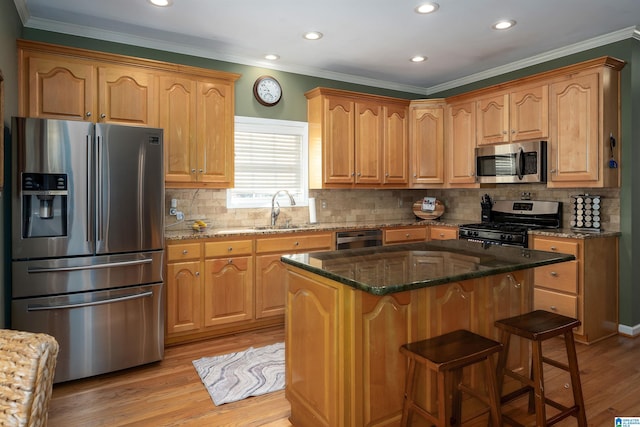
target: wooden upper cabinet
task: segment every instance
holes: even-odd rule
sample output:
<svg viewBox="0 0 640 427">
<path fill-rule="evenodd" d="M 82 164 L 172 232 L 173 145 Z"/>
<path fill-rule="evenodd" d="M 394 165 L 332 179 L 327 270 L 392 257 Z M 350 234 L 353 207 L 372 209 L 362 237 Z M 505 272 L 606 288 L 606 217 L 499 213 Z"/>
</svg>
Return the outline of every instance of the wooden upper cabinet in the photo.
<svg viewBox="0 0 640 427">
<path fill-rule="evenodd" d="M 353 100 L 327 96 L 323 103 L 323 132 L 326 138 L 322 147 L 322 158 L 327 159 L 323 162 L 324 170 L 324 183 L 329 184 L 354 184 L 355 132 L 355 104 Z"/>
<path fill-rule="evenodd" d="M 317 88 L 306 93 L 308 102 L 309 144 L 309 178 L 310 188 L 349 188 L 361 186 L 369 188 L 398 187 L 406 187 L 408 170 L 408 100 L 398 99 L 325 88 Z"/>
<path fill-rule="evenodd" d="M 412 102 L 410 108 L 410 120 L 409 131 L 411 159 L 410 183 L 413 188 L 428 186 L 441 186 L 445 183 L 444 168 L 444 120 L 445 108 L 443 100 L 421 100 Z"/>
<path fill-rule="evenodd" d="M 165 179 L 167 182 L 182 183 L 191 182 L 195 173 L 195 161 L 196 157 L 195 146 L 197 128 L 196 123 L 196 82 L 191 79 L 173 75 L 165 75 L 160 77 L 159 105 L 160 125 L 164 130 Z"/>
<path fill-rule="evenodd" d="M 157 79 L 151 72 L 131 66 L 122 67 L 109 65 L 98 67 L 98 106 L 99 116 L 97 122 L 157 127 L 158 123 L 158 96 Z"/>
<path fill-rule="evenodd" d="M 89 61 L 62 59 L 56 55 L 42 54 L 24 54 L 21 64 L 22 70 L 21 76 L 26 90 L 20 97 L 21 105 L 20 114 L 24 116 L 49 118 L 67 120 L 82 120 L 93 121 L 97 115 L 96 77 L 96 69 Z"/>
<path fill-rule="evenodd" d="M 120 55 L 98 52 L 43 43 L 18 40 L 19 68 L 19 112 L 25 116 L 64 119 L 156 127 L 164 128 L 165 179 L 167 187 L 192 188 L 230 188 L 234 182 L 234 98 L 235 82 L 241 75 Z"/>
<path fill-rule="evenodd" d="M 514 142 L 547 138 L 549 118 L 548 107 L 548 85 L 540 85 L 531 87 L 515 88 L 509 92 L 483 97 L 477 100 L 477 144 L 481 145 Z"/>
<path fill-rule="evenodd" d="M 382 147 L 384 136 L 384 122 L 383 109 L 382 105 L 372 102 L 356 102 L 355 106 L 356 110 L 355 123 L 355 145 L 356 149 L 355 156 L 355 182 L 359 184 L 381 184 L 382 180 Z"/>
<path fill-rule="evenodd" d="M 233 187 L 234 177 L 234 83 L 217 81 L 205 81 L 199 80 L 197 86 L 197 154 L 196 158 L 198 181 L 220 187 Z"/>
<path fill-rule="evenodd" d="M 548 187 L 584 187 L 589 188 L 616 187 L 620 185 L 619 164 L 620 160 L 619 97 L 619 70 L 624 66 L 623 62 L 606 57 L 604 62 L 594 60 L 592 67 L 553 82 L 550 86 L 550 114 L 551 120 L 550 137 Z M 610 162 L 612 158 L 618 163 L 618 167 L 611 167 Z"/>
<path fill-rule="evenodd" d="M 447 160 L 446 164 L 447 184 L 452 187 L 468 187 L 477 186 L 475 174 L 476 114 L 476 103 L 473 101 L 468 101 L 447 105 L 447 114 L 446 151 L 445 155 Z"/>
<path fill-rule="evenodd" d="M 390 105 L 384 107 L 384 129 L 383 152 L 382 157 L 384 161 L 383 168 L 383 184 L 400 185 L 406 185 L 409 181 L 409 115 L 408 108 L 401 106 Z"/>
</svg>

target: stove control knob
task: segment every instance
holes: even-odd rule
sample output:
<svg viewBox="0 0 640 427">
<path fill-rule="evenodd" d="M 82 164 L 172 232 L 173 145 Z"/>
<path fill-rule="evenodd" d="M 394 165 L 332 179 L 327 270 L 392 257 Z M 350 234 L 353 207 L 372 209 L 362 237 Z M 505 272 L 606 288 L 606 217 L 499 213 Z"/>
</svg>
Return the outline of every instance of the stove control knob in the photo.
<svg viewBox="0 0 640 427">
<path fill-rule="evenodd" d="M 473 232 L 473 235 L 474 237 L 478 237 L 479 234 L 478 231 L 474 231 L 476 232 Z"/>
</svg>

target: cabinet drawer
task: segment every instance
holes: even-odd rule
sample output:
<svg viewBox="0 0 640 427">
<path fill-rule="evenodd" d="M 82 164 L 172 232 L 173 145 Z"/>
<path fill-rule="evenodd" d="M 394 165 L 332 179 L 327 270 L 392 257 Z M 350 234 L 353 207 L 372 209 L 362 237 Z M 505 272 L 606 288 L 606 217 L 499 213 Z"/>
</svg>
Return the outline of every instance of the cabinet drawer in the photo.
<svg viewBox="0 0 640 427">
<path fill-rule="evenodd" d="M 539 286 L 565 292 L 574 293 L 574 294 L 578 292 L 578 261 L 570 261 L 536 268 L 534 272 L 535 281 L 534 279 L 535 286 Z"/>
<path fill-rule="evenodd" d="M 430 227 L 429 234 L 431 240 L 441 240 L 458 239 L 458 229 L 455 227 Z"/>
<path fill-rule="evenodd" d="M 178 261 L 192 259 L 199 259 L 201 255 L 201 243 L 189 243 L 187 244 L 171 244 L 167 246 L 167 262 Z"/>
<path fill-rule="evenodd" d="M 205 242 L 205 258 L 218 257 L 224 257 L 242 255 L 251 255 L 253 247 L 252 240 L 237 240 L 239 241 Z"/>
<path fill-rule="evenodd" d="M 577 259 L 579 256 L 579 245 L 577 242 L 568 240 L 554 240 L 535 237 L 533 249 L 545 251 L 562 253 L 574 255 Z"/>
<path fill-rule="evenodd" d="M 284 237 L 256 239 L 256 253 L 277 252 L 284 252 L 312 250 L 331 250 L 334 238 L 332 233 L 312 235 L 307 235 L 294 233 L 294 235 Z"/>
<path fill-rule="evenodd" d="M 402 242 L 421 241 L 425 241 L 427 237 L 427 231 L 426 226 L 422 226 L 424 227 L 407 228 L 387 230 L 384 231 L 384 243 L 397 243 Z"/>
<path fill-rule="evenodd" d="M 534 291 L 534 309 L 544 310 L 556 313 L 577 319 L 577 298 L 576 296 L 561 294 L 556 292 L 535 288 Z"/>
</svg>

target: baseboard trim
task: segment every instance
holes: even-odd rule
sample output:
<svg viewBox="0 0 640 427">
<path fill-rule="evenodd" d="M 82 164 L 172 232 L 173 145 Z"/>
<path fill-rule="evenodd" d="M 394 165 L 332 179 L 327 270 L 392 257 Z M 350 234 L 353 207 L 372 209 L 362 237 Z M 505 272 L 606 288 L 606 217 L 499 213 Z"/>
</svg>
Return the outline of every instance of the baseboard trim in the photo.
<svg viewBox="0 0 640 427">
<path fill-rule="evenodd" d="M 620 324 L 618 328 L 619 333 L 626 336 L 635 337 L 640 335 L 640 324 L 638 325 L 632 326 L 628 326 Z"/>
</svg>

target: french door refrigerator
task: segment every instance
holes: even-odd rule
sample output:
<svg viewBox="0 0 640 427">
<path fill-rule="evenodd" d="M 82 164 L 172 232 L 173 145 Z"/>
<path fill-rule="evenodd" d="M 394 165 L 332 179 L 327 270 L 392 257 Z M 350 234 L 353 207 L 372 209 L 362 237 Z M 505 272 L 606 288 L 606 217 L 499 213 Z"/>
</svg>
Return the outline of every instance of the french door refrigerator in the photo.
<svg viewBox="0 0 640 427">
<path fill-rule="evenodd" d="M 12 263 L 11 272 L 11 325 L 13 329 L 47 333 L 55 337 L 60 345 L 54 382 L 59 382 L 101 374 L 162 359 L 164 346 L 163 285 L 162 277 L 164 188 L 162 130 L 158 129 L 83 122 L 14 117 L 12 123 L 11 206 Z"/>
</svg>

